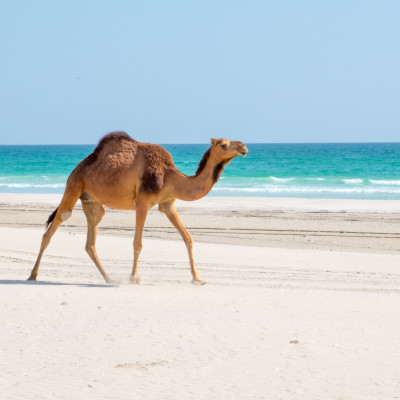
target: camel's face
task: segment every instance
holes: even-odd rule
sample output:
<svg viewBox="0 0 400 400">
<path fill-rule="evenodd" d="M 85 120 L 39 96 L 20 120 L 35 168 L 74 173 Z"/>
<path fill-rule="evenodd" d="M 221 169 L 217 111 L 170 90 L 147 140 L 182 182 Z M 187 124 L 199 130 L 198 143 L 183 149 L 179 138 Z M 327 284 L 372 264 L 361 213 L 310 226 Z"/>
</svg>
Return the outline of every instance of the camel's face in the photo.
<svg viewBox="0 0 400 400">
<path fill-rule="evenodd" d="M 239 141 L 230 141 L 226 139 L 211 139 L 212 147 L 216 155 L 220 157 L 224 160 L 233 158 L 239 155 L 241 155 L 245 157 L 248 151 L 247 147 L 243 143 Z"/>
</svg>

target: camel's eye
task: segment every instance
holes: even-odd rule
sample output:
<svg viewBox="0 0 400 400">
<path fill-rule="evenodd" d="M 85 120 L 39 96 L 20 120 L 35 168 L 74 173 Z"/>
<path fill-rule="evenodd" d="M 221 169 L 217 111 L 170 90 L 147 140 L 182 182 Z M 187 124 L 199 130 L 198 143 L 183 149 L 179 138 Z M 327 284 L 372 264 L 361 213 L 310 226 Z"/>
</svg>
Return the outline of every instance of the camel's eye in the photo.
<svg viewBox="0 0 400 400">
<path fill-rule="evenodd" d="M 221 143 L 220 145 L 222 149 L 226 150 L 227 146 L 227 144 L 225 143 Z"/>
</svg>

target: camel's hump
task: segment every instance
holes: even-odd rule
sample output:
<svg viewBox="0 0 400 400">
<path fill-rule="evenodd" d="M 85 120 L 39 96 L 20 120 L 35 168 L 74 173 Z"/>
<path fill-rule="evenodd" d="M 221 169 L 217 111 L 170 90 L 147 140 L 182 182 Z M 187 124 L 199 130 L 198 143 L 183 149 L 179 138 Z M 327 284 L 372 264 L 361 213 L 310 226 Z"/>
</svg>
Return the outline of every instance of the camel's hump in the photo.
<svg viewBox="0 0 400 400">
<path fill-rule="evenodd" d="M 97 153 L 101 151 L 105 146 L 111 142 L 118 142 L 125 141 L 136 142 L 136 140 L 132 138 L 129 134 L 123 131 L 114 131 L 116 132 L 111 132 L 105 135 L 99 142 L 97 146 L 94 150 L 94 153 Z"/>
</svg>

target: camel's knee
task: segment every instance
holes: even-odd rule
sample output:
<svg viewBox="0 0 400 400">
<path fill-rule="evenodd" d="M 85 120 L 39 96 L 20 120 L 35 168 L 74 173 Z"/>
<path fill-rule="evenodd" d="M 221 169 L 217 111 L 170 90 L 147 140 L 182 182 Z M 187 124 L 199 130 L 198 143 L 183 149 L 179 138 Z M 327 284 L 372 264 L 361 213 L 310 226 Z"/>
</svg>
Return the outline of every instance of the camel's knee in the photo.
<svg viewBox="0 0 400 400">
<path fill-rule="evenodd" d="M 65 211 L 61 213 L 60 216 L 61 221 L 63 222 L 70 218 L 72 214 L 72 211 Z"/>
<path fill-rule="evenodd" d="M 184 240 L 186 244 L 189 248 L 192 248 L 193 246 L 194 241 L 192 235 L 191 235 L 188 233 Z"/>
<path fill-rule="evenodd" d="M 142 248 L 142 243 L 134 243 L 134 252 L 135 254 L 139 254 L 141 252 Z"/>
<path fill-rule="evenodd" d="M 106 212 L 104 207 L 101 205 L 97 203 L 93 210 L 93 214 L 92 217 L 96 225 L 100 223 L 104 216 Z"/>
<path fill-rule="evenodd" d="M 85 250 L 90 256 L 93 252 L 93 245 L 87 244 L 85 246 Z"/>
</svg>

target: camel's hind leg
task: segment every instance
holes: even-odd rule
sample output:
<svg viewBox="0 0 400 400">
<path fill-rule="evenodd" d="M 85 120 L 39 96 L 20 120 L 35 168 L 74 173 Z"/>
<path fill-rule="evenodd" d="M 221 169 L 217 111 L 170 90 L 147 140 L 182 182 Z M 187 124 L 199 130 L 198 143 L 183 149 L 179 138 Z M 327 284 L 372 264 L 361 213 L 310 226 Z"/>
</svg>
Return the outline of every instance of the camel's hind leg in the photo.
<svg viewBox="0 0 400 400">
<path fill-rule="evenodd" d="M 87 239 L 85 249 L 89 256 L 92 260 L 107 283 L 115 283 L 107 274 L 103 268 L 98 258 L 95 246 L 95 243 L 97 235 L 97 227 L 100 222 L 105 214 L 105 210 L 103 206 L 99 203 L 92 201 L 88 201 L 82 200 L 82 207 L 87 219 L 88 230 L 87 233 Z"/>
<path fill-rule="evenodd" d="M 64 194 L 63 198 L 56 212 L 53 220 L 48 227 L 43 236 L 39 253 L 35 264 L 30 276 L 28 280 L 36 281 L 39 269 L 40 262 L 43 254 L 49 243 L 52 237 L 60 225 L 71 216 L 73 208 L 79 198 L 80 192 L 74 192 L 71 190 L 67 190 Z"/>
</svg>

